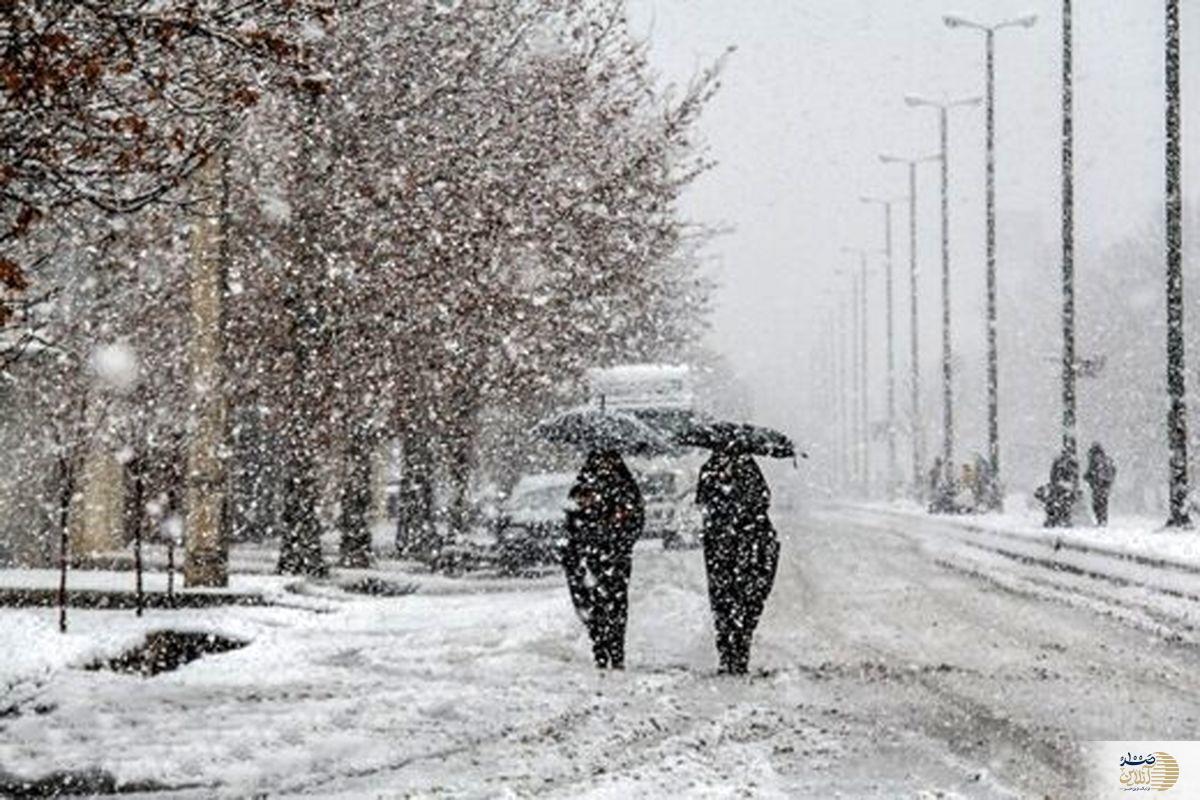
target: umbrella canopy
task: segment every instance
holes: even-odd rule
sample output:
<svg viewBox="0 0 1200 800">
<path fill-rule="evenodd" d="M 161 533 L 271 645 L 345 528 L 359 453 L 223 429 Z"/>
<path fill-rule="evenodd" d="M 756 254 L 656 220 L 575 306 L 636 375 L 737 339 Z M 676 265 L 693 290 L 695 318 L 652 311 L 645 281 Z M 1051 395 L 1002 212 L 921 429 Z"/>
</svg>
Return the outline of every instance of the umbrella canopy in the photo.
<svg viewBox="0 0 1200 800">
<path fill-rule="evenodd" d="M 570 445 L 588 450 L 614 450 L 625 453 L 659 453 L 668 451 L 672 448 L 666 438 L 648 425 L 629 414 L 592 408 L 581 408 L 562 412 L 537 423 L 532 430 L 532 434 L 549 442 Z"/>
<path fill-rule="evenodd" d="M 793 442 L 784 434 L 771 428 L 743 423 L 718 421 L 698 424 L 676 435 L 676 441 L 681 444 L 713 450 L 720 450 L 776 458 L 795 458 L 797 454 Z"/>
</svg>

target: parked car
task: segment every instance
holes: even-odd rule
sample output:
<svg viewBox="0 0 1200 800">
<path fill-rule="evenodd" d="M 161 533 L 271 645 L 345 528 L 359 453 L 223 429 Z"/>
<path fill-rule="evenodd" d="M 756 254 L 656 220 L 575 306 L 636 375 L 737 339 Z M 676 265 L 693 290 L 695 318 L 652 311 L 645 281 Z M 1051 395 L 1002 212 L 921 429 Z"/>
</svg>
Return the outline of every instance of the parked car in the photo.
<svg viewBox="0 0 1200 800">
<path fill-rule="evenodd" d="M 566 534 L 565 521 L 568 494 L 576 476 L 566 473 L 522 475 L 501 507 L 497 522 L 496 548 L 499 564 L 504 571 L 513 572 L 535 566 L 557 563 Z"/>
</svg>

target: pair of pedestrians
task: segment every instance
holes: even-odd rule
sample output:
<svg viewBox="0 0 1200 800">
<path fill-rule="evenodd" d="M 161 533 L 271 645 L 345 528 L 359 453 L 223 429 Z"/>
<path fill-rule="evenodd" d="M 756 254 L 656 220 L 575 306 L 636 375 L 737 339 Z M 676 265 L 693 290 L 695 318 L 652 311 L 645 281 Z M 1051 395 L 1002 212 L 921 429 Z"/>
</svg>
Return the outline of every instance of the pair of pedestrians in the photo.
<svg viewBox="0 0 1200 800">
<path fill-rule="evenodd" d="M 703 544 L 710 604 L 714 619 L 721 673 L 744 674 L 748 669 L 752 636 L 774 581 L 780 547 L 768 515 L 770 491 L 758 466 L 749 454 L 717 450 L 700 469 L 696 498 L 704 514 Z M 633 546 L 641 535 L 644 522 L 644 504 L 639 488 L 620 454 L 612 449 L 589 453 L 568 498 L 574 504 L 568 513 L 563 562 L 571 598 L 591 637 L 597 667 L 619 669 L 624 667 L 624 647 Z"/>
<path fill-rule="evenodd" d="M 1036 489 L 1035 497 L 1044 504 L 1046 512 L 1045 527 L 1070 527 L 1074 507 L 1082 498 L 1082 493 L 1079 489 L 1079 467 L 1077 462 L 1069 453 L 1065 452 L 1056 457 L 1051 467 L 1049 481 Z M 1098 526 L 1106 526 L 1108 521 L 1109 496 L 1118 470 L 1114 463 L 1098 442 L 1089 447 L 1087 469 L 1083 476 L 1091 491 L 1093 515 Z"/>
</svg>

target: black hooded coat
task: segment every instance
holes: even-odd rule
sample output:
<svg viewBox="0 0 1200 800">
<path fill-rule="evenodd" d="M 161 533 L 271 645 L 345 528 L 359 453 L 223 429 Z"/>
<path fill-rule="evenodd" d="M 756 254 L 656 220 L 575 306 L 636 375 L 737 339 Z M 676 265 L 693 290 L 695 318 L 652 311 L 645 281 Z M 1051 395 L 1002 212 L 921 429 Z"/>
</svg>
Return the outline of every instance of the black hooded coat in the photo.
<svg viewBox="0 0 1200 800">
<path fill-rule="evenodd" d="M 569 494 L 572 505 L 567 516 L 567 540 L 563 549 L 562 560 L 572 601 L 592 640 L 594 658 L 598 667 L 619 669 L 624 667 L 624 643 L 628 609 L 628 587 L 631 571 L 633 545 L 641 535 L 644 523 L 644 502 L 636 481 L 619 454 L 613 451 L 596 451 L 589 454 Z"/>
<path fill-rule="evenodd" d="M 697 488 L 697 500 L 704 512 L 703 548 L 721 672 L 739 674 L 747 672 L 753 634 L 772 587 L 778 563 L 779 543 L 768 515 L 770 491 L 759 467 L 750 455 L 717 451 L 701 468 Z"/>
</svg>

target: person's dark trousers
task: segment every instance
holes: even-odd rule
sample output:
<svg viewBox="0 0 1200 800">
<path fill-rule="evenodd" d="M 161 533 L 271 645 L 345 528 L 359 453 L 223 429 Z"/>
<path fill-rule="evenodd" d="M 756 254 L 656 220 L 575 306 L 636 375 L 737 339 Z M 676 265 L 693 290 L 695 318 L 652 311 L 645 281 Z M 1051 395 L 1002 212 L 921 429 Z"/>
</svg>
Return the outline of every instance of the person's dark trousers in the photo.
<svg viewBox="0 0 1200 800">
<path fill-rule="evenodd" d="M 1108 506 L 1109 500 L 1107 492 L 1099 491 L 1093 491 L 1093 510 L 1096 521 L 1099 526 L 1106 526 L 1108 521 Z"/>
<path fill-rule="evenodd" d="M 588 569 L 596 583 L 591 592 L 591 605 L 592 611 L 589 623 L 589 630 L 593 643 L 593 654 L 597 668 L 623 669 L 625 657 L 625 640 L 628 612 L 628 590 L 632 560 L 630 551 L 598 548 L 585 557 Z"/>
<path fill-rule="evenodd" d="M 705 557 L 710 603 L 714 618 L 720 673 L 743 674 L 748 671 L 751 641 L 766 600 L 772 588 L 778 560 L 779 544 L 774 538 L 744 534 L 744 539 L 738 533 L 705 537 Z"/>
</svg>

